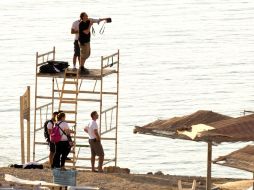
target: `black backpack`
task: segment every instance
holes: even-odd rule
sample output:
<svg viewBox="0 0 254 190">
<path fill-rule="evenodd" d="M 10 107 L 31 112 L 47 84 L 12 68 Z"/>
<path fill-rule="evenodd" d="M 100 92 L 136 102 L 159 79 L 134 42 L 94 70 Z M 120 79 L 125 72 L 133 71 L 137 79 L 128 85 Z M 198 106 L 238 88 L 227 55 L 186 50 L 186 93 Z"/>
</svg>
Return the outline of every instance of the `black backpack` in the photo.
<svg viewBox="0 0 254 190">
<path fill-rule="evenodd" d="M 54 65 L 55 69 L 56 68 L 61 72 L 62 72 L 67 68 L 68 68 L 69 65 L 68 62 L 62 61 L 48 61 L 49 66 L 50 65 Z"/>
<path fill-rule="evenodd" d="M 47 126 L 50 121 L 53 125 L 54 124 L 52 120 L 47 120 L 44 124 L 44 136 L 47 142 L 50 142 L 50 135 L 49 135 Z"/>
<path fill-rule="evenodd" d="M 63 72 L 67 67 L 68 69 L 69 64 L 68 66 L 68 62 L 60 61 L 47 61 L 47 63 L 43 64 L 45 65 L 40 66 L 40 73 L 56 73 Z"/>
</svg>

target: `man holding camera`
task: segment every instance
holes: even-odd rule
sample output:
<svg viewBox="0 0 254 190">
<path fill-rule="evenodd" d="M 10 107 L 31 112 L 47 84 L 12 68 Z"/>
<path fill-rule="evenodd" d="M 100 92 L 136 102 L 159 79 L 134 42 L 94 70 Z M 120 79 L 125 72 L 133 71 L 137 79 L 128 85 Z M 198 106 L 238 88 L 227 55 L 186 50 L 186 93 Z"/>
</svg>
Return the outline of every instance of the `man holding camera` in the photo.
<svg viewBox="0 0 254 190">
<path fill-rule="evenodd" d="M 80 71 L 85 74 L 89 74 L 89 72 L 84 66 L 86 60 L 90 55 L 91 51 L 90 46 L 90 41 L 91 35 L 90 30 L 93 24 L 95 23 L 99 24 L 102 20 L 108 21 L 108 18 L 98 19 L 96 19 L 88 18 L 88 15 L 84 12 L 83 11 L 80 15 L 80 18 L 81 20 L 79 24 L 79 37 L 80 55 Z"/>
</svg>

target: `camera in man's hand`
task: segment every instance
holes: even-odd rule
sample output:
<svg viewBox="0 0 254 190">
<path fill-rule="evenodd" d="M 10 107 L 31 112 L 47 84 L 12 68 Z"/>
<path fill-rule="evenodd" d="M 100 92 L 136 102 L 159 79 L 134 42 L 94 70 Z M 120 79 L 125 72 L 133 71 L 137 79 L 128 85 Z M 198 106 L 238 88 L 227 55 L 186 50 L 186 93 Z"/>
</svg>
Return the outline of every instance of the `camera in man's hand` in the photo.
<svg viewBox="0 0 254 190">
<path fill-rule="evenodd" d="M 106 18 L 106 22 L 109 23 L 113 22 L 112 21 L 112 19 L 110 18 Z"/>
</svg>

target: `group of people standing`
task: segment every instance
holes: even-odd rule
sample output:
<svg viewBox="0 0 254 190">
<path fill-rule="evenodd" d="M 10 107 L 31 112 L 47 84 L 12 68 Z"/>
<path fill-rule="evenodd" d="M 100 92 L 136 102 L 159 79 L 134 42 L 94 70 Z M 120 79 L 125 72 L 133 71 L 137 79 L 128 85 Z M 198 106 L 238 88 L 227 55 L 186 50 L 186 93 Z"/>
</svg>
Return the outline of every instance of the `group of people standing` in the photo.
<svg viewBox="0 0 254 190">
<path fill-rule="evenodd" d="M 51 168 L 58 168 L 65 169 L 65 162 L 69 153 L 70 153 L 71 148 L 70 141 L 70 134 L 75 132 L 70 129 L 68 124 L 65 119 L 66 118 L 66 114 L 65 113 L 60 111 L 61 112 L 54 112 L 51 119 L 47 124 L 48 135 L 49 134 L 51 134 L 54 127 L 58 126 L 61 137 L 60 141 L 56 143 L 53 143 L 49 138 L 49 146 L 50 150 L 49 157 L 49 162 L 51 166 Z M 95 172 L 103 172 L 102 165 L 103 167 L 104 155 L 104 151 L 101 142 L 100 134 L 99 133 L 99 129 L 96 120 L 97 120 L 99 116 L 97 112 L 94 110 L 91 114 L 91 122 L 90 120 L 87 126 L 85 126 L 84 131 L 88 133 L 89 137 L 89 143 L 91 151 L 91 163 L 92 171 Z M 95 156 L 99 156 L 98 170 L 95 169 Z"/>
<path fill-rule="evenodd" d="M 79 68 L 80 72 L 85 74 L 89 74 L 89 71 L 84 67 L 86 59 L 90 56 L 91 52 L 90 43 L 91 33 L 90 31 L 93 24 L 95 23 L 99 24 L 102 21 L 107 21 L 108 18 L 102 18 L 98 19 L 88 18 L 88 15 L 84 12 L 83 11 L 80 15 L 80 19 L 73 22 L 71 29 L 71 34 L 75 34 L 74 47 L 73 66 L 75 69 L 76 67 L 77 59 L 79 62 Z"/>
<path fill-rule="evenodd" d="M 96 23 L 98 24 L 102 21 L 108 21 L 109 18 L 103 18 L 97 19 L 89 18 L 85 12 L 82 12 L 79 19 L 73 22 L 71 29 L 71 34 L 75 34 L 74 47 L 73 64 L 73 68 L 77 69 L 76 68 L 77 59 L 79 63 L 79 68 L 80 72 L 85 74 L 89 74 L 89 72 L 84 66 L 86 61 L 90 55 L 91 51 L 90 45 L 91 31 L 92 25 Z M 60 129 L 61 140 L 56 143 L 51 142 L 49 138 L 48 141 L 50 150 L 49 157 L 49 162 L 52 168 L 65 168 L 65 162 L 69 153 L 71 149 L 70 140 L 70 134 L 74 132 L 70 129 L 68 124 L 65 120 L 66 116 L 65 113 L 60 111 L 61 112 L 54 112 L 51 119 L 47 124 L 47 128 L 48 134 L 52 134 L 52 129 L 57 125 Z M 83 130 L 89 135 L 89 143 L 91 151 L 91 164 L 93 172 L 101 172 L 104 170 L 102 169 L 104 158 L 104 152 L 103 148 L 101 144 L 101 140 L 98 126 L 96 121 L 100 115 L 94 110 L 91 114 L 91 120 L 88 124 Z M 98 170 L 95 169 L 95 156 L 99 156 Z"/>
<path fill-rule="evenodd" d="M 51 166 L 51 168 L 64 168 L 67 157 L 71 149 L 69 142 L 68 137 L 72 131 L 69 127 L 67 121 L 66 123 L 65 118 L 66 116 L 64 112 L 54 112 L 51 119 L 48 123 L 47 126 L 49 137 L 52 132 L 53 128 L 57 126 L 62 129 L 58 131 L 60 132 L 61 137 L 60 141 L 56 143 L 52 142 L 51 139 L 48 139 L 48 141 L 50 149 L 49 158 L 49 162 Z"/>
</svg>

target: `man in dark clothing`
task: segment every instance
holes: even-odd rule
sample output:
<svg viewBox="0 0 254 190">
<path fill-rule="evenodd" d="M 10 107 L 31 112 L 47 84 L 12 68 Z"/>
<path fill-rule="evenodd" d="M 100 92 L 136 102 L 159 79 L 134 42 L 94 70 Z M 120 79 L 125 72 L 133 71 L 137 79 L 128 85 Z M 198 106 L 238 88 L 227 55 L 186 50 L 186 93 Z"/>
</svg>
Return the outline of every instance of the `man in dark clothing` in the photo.
<svg viewBox="0 0 254 190">
<path fill-rule="evenodd" d="M 80 71 L 86 74 L 90 73 L 89 72 L 88 70 L 84 68 L 84 65 L 86 60 L 90 55 L 91 51 L 90 46 L 90 41 L 91 35 L 90 30 L 93 24 L 95 23 L 99 24 L 101 21 L 106 20 L 107 20 L 106 18 L 100 19 L 96 19 L 88 18 L 88 15 L 84 12 L 83 11 L 80 15 L 81 23 L 80 21 L 79 28 L 79 36 L 80 54 Z"/>
</svg>

